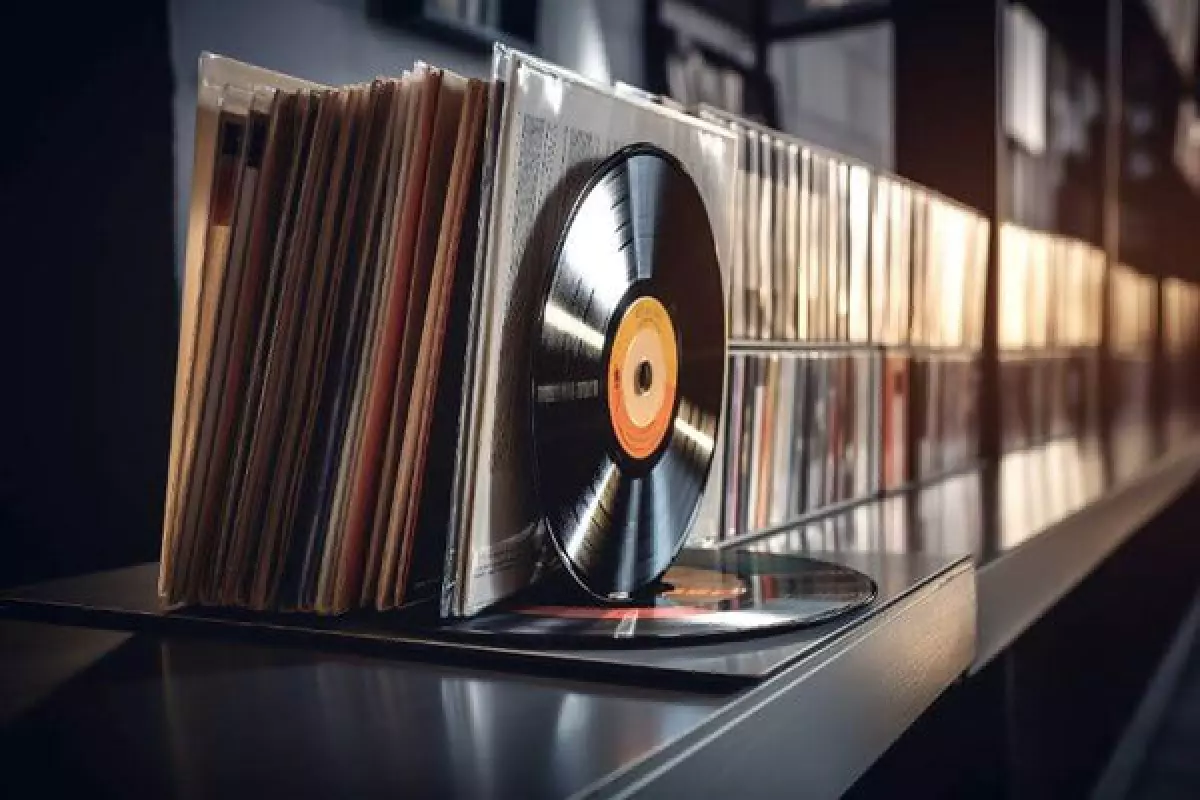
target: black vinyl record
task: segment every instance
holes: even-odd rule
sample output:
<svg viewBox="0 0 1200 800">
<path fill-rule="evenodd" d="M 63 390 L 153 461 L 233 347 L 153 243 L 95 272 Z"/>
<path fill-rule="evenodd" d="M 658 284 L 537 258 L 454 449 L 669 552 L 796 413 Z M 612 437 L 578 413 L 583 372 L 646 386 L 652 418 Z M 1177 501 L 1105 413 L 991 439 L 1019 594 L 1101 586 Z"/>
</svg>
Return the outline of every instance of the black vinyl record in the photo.
<svg viewBox="0 0 1200 800">
<path fill-rule="evenodd" d="M 877 588 L 868 576 L 844 566 L 797 555 L 776 554 L 739 549 L 684 549 L 653 591 L 634 602 L 618 605 L 562 605 L 527 597 L 450 627 L 449 633 L 519 638 L 533 636 L 541 643 L 594 646 L 667 644 L 684 639 L 725 639 L 775 633 L 825 622 L 872 602 Z"/>
<path fill-rule="evenodd" d="M 671 155 L 650 145 L 631 145 L 600 164 L 585 185 L 563 227 L 535 331 L 531 366 L 533 447 L 537 489 L 548 533 L 567 571 L 595 598 L 624 600 L 664 572 L 682 546 L 697 509 L 713 461 L 724 383 L 726 341 L 723 287 L 715 241 L 698 188 Z"/>
</svg>

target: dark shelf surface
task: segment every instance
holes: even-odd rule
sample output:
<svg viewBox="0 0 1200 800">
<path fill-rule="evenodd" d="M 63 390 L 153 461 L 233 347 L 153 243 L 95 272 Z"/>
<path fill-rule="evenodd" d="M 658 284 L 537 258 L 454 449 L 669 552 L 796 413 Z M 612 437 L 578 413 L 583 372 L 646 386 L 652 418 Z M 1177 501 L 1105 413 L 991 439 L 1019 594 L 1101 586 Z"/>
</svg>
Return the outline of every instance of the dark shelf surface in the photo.
<svg viewBox="0 0 1200 800">
<path fill-rule="evenodd" d="M 189 624 L 165 624 L 156 611 L 136 611 L 115 587 L 153 586 L 153 565 L 46 585 L 57 601 L 7 601 L 0 615 L 58 610 L 80 624 L 131 627 L 135 631 L 92 651 L 90 666 L 75 668 L 50 692 L 37 676 L 47 648 L 18 646 L 5 654 L 25 681 L 7 690 L 41 695 L 0 730 L 0 751 L 8 785 L 35 787 L 43 797 L 88 791 L 106 795 L 329 796 L 604 796 L 643 789 L 657 796 L 685 796 L 705 790 L 736 794 L 752 781 L 765 789 L 804 786 L 823 796 L 844 791 L 970 663 L 973 637 L 974 583 L 970 562 L 960 559 L 921 587 L 844 625 L 845 631 L 753 685 L 696 692 L 679 672 L 671 673 L 678 688 L 597 681 L 595 671 L 573 668 L 573 658 L 592 666 L 597 653 L 558 653 L 518 662 L 475 649 L 457 664 L 404 643 L 367 654 L 348 650 L 317 632 L 204 620 Z M 60 616 L 54 625 L 0 618 L 0 641 L 8 641 L 14 625 L 51 630 L 63 648 L 89 652 L 70 643 L 76 635 L 94 636 L 95 630 L 68 627 Z M 610 652 L 627 660 L 624 675 L 662 672 L 633 662 L 682 655 L 680 650 Z M 71 604 L 107 586 L 116 594 L 108 612 Z M 714 645 L 715 650 L 770 651 L 771 640 Z"/>
<path fill-rule="evenodd" d="M 862 570 L 875 580 L 880 591 L 872 605 L 830 622 L 780 634 L 706 644 L 576 649 L 544 646 L 532 637 L 524 641 L 442 631 L 403 612 L 365 617 L 325 618 L 308 615 L 231 613 L 197 608 L 162 612 L 156 595 L 158 564 L 150 563 L 34 585 L 0 593 L 0 611 L 21 618 L 98 626 L 137 631 L 186 631 L 274 640 L 330 649 L 397 654 L 423 659 L 521 669 L 646 684 L 685 685 L 700 691 L 722 691 L 752 684 L 782 670 L 877 615 L 963 563 L 965 558 L 918 553 L 871 554 L 850 552 L 816 553 L 809 551 L 805 555 L 823 557 Z"/>
<path fill-rule="evenodd" d="M 648 754 L 704 721 L 721 703 L 719 697 L 547 678 L 543 679 L 353 655 L 179 636 L 134 635 L 58 686 L 47 698 L 0 730 L 6 786 L 29 788 L 28 796 L 70 796 L 82 790 L 102 796 L 161 797 L 313 796 L 564 797 Z M 49 656 L 46 649 L 7 652 L 4 658 L 37 662 Z M 14 626 L 31 625 L 0 620 L 0 641 L 9 641 Z M 37 627 L 86 636 L 92 632 L 55 626 Z M 72 649 L 69 638 L 58 647 Z"/>
<path fill-rule="evenodd" d="M 1062 439 L 1008 453 L 998 466 L 969 470 L 750 543 L 765 550 L 823 556 L 864 570 L 879 582 L 880 598 L 871 608 L 827 626 L 764 638 L 675 648 L 583 650 L 498 646 L 443 635 L 405 616 L 342 621 L 190 611 L 163 614 L 157 607 L 154 563 L 9 591 L 0 598 L 0 644 L 4 644 L 6 689 L 27 700 L 10 708 L 0 747 L 10 785 L 38 787 L 39 793 L 97 790 L 102 794 L 343 794 L 415 793 L 424 796 L 589 796 L 645 792 L 655 796 L 737 794 L 749 784 L 768 792 L 832 796 L 846 790 L 973 661 L 984 663 L 1193 480 L 1200 465 L 1200 449 L 1180 435 L 1170 453 L 1160 454 L 1141 431 L 1131 428 L 1108 443 L 1122 462 L 1108 471 L 1093 444 Z M 46 642 L 56 637 L 68 655 L 56 659 Z M 62 666 L 50 679 L 41 664 Z"/>
</svg>

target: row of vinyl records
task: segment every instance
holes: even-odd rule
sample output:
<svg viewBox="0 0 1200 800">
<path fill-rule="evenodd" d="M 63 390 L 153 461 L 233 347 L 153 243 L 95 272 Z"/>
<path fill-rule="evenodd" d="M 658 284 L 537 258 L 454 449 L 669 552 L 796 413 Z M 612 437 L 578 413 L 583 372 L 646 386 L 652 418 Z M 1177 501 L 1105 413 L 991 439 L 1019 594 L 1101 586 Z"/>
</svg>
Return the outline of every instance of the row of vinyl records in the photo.
<svg viewBox="0 0 1200 800">
<path fill-rule="evenodd" d="M 978 456 L 979 358 L 964 352 L 886 352 L 874 347 L 823 351 L 732 354 L 730 361 L 730 392 L 727 410 L 721 536 L 728 538 L 782 525 L 829 506 L 899 487 L 974 464 Z"/>
<path fill-rule="evenodd" d="M 481 151 L 488 90 L 483 82 L 422 66 L 397 78 L 331 90 L 220 60 L 205 59 L 197 117 L 197 150 L 159 589 L 166 601 L 327 609 L 397 604 L 422 560 L 441 561 L 412 545 L 421 494 L 387 492 L 389 484 L 419 484 L 430 442 L 440 354 L 446 341 L 458 248 L 474 228 L 464 221 Z"/>
<path fill-rule="evenodd" d="M 1110 316 L 1112 321 L 1111 350 L 1114 356 L 1111 400 L 1117 422 L 1142 424 L 1155 414 L 1163 414 L 1169 422 L 1170 436 L 1193 431 L 1197 412 L 1200 407 L 1200 309 L 1200 286 L 1175 278 L 1158 279 L 1139 273 L 1124 264 L 1113 268 Z M 1161 405 L 1154 406 L 1154 350 L 1159 334 L 1161 338 Z"/>
<path fill-rule="evenodd" d="M 867 497 L 968 467 L 978 461 L 981 356 L 972 350 L 827 346 L 818 343 L 801 349 L 740 347 L 731 353 L 720 536 L 727 538 L 781 526 L 838 503 Z M 1082 441 L 1099 433 L 1101 348 L 1103 338 L 1105 260 L 1101 250 L 1078 240 L 1005 225 L 1002 229 L 998 365 L 1000 445 L 1004 453 L 1063 439 Z M 1111 267 L 1107 341 L 1113 364 L 1113 382 L 1107 389 L 1115 420 L 1149 424 L 1153 350 L 1159 315 L 1159 280 L 1121 264 Z M 1162 340 L 1169 391 L 1165 412 L 1190 415 L 1200 397 L 1195 365 L 1200 349 L 1200 286 L 1168 278 L 1161 283 Z"/>
<path fill-rule="evenodd" d="M 1167 373 L 1167 398 L 1168 438 L 1181 432 L 1190 433 L 1196 429 L 1198 420 L 1197 410 L 1200 406 L 1200 305 L 1200 287 L 1175 278 L 1168 278 L 1162 284 L 1163 350 Z"/>
<path fill-rule="evenodd" d="M 1164 351 L 1170 359 L 1183 359 L 1195 356 L 1200 345 L 1200 287 L 1176 278 L 1168 278 L 1163 283 L 1162 287 Z"/>
<path fill-rule="evenodd" d="M 738 137 L 740 152 L 732 223 L 734 231 L 730 276 L 730 331 L 734 339 L 817 342 L 822 341 L 978 349 L 982 341 L 989 224 L 984 216 L 922 187 L 786 135 L 705 107 L 699 115 L 730 127 Z"/>
<path fill-rule="evenodd" d="M 1101 346 L 1105 299 L 1104 295 L 1105 257 L 1101 249 L 1079 240 L 1005 224 L 1000 230 L 998 349 L 1011 350 L 1095 347 Z M 1119 262 L 1110 268 L 1108 348 L 1117 356 L 1147 355 L 1154 342 L 1159 315 L 1160 279 Z M 1200 342 L 1200 287 L 1175 277 L 1161 280 L 1163 340 L 1166 352 L 1183 352 Z"/>
<path fill-rule="evenodd" d="M 1077 239 L 1029 229 L 1006 222 L 999 228 L 998 319 L 997 344 L 1001 350 L 1035 348 L 1100 346 L 1103 320 L 1105 255 L 1102 249 Z"/>
<path fill-rule="evenodd" d="M 980 358 L 966 354 L 925 352 L 921 354 L 866 349 L 785 353 L 746 353 L 732 355 L 723 482 L 721 537 L 725 539 L 787 525 L 831 506 L 928 481 L 978 464 Z M 1100 434 L 1100 349 L 1085 346 L 1001 353 L 999 364 L 1001 452 L 1009 453 L 1052 442 L 1095 442 Z M 1107 390 L 1117 426 L 1137 425 L 1149 432 L 1153 424 L 1151 400 L 1153 374 L 1149 357 L 1124 356 L 1114 359 L 1111 385 Z M 1198 430 L 1196 369 L 1197 340 L 1194 335 L 1184 351 L 1166 359 L 1169 389 L 1164 408 L 1173 435 Z"/>
</svg>

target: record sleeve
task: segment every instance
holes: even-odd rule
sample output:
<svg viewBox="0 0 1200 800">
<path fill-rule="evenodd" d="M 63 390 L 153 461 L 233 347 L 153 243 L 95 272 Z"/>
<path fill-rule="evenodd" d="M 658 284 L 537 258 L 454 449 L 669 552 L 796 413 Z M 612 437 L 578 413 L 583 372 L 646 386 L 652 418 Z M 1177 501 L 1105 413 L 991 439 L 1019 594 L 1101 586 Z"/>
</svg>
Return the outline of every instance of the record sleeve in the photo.
<svg viewBox="0 0 1200 800">
<path fill-rule="evenodd" d="M 848 284 L 849 263 L 848 258 L 848 165 L 838 157 L 830 156 L 828 160 L 829 212 L 827 233 L 829 246 L 827 267 L 827 305 L 828 337 L 834 341 L 844 342 L 847 338 Z"/>
<path fill-rule="evenodd" d="M 808 261 L 812 272 L 809 293 L 812 304 L 811 319 L 815 326 L 814 338 L 825 343 L 833 339 L 833 324 L 829 314 L 829 297 L 834 292 L 829 280 L 830 263 L 834 258 L 834 244 L 830 235 L 833 230 L 833 191 L 829 176 L 832 171 L 832 164 L 826 155 L 815 152 L 812 156 L 812 228 L 811 239 L 815 257 Z"/>
<path fill-rule="evenodd" d="M 251 543 L 243 531 L 235 530 L 234 520 L 244 467 L 254 431 L 247 410 L 256 407 L 261 389 L 261 369 L 264 345 L 258 339 L 270 326 L 263 323 L 273 315 L 279 276 L 279 260 L 274 255 L 287 236 L 294 214 L 295 189 L 305 133 L 310 116 L 307 110 L 311 99 L 303 93 L 285 96 L 272 108 L 272 120 L 262 167 L 261 188 L 257 194 L 246 264 L 245 314 L 240 314 L 234 339 L 244 348 L 241 375 L 233 380 L 241 383 L 230 394 L 237 425 L 225 433 L 232 439 L 226 464 L 227 480 L 220 490 L 225 493 L 220 516 L 215 525 L 221 539 L 215 568 L 221 572 L 218 594 L 221 603 L 244 603 Z"/>
<path fill-rule="evenodd" d="M 929 197 L 923 190 L 915 189 L 912 192 L 912 257 L 910 265 L 911 273 L 911 316 L 909 340 L 913 345 L 924 346 L 930 343 L 928 327 L 931 316 L 929 309 Z"/>
<path fill-rule="evenodd" d="M 756 135 L 760 181 L 760 193 L 758 201 L 757 258 L 758 265 L 757 300 L 758 338 L 768 340 L 774 338 L 774 247 L 773 243 L 775 186 L 776 178 L 771 135 L 761 132 Z"/>
<path fill-rule="evenodd" d="M 527 437 L 510 421 L 524 418 L 528 402 L 526 377 L 506 368 L 528 353 L 528 321 L 542 285 L 536 264 L 545 269 L 572 197 L 590 166 L 626 145 L 641 142 L 657 145 L 676 157 L 696 183 L 708 214 L 723 273 L 731 260 L 730 218 L 738 154 L 732 131 L 672 110 L 632 99 L 618 98 L 612 91 L 526 55 L 498 46 L 493 72 L 503 83 L 503 98 L 493 151 L 485 156 L 485 191 L 491 192 L 485 215 L 488 232 L 481 238 L 471 318 L 452 517 L 441 603 L 443 615 L 469 615 L 529 584 L 539 563 L 543 545 L 531 478 Z"/>
<path fill-rule="evenodd" d="M 884 387 L 882 394 L 882 441 L 883 449 L 882 482 L 884 490 L 894 490 L 909 482 L 909 412 L 910 358 L 906 353 L 890 352 L 883 357 Z"/>
<path fill-rule="evenodd" d="M 731 538 L 739 534 L 738 511 L 741 491 L 740 466 L 743 441 L 741 434 L 745 407 L 747 362 L 747 356 L 731 354 L 729 372 L 729 389 L 725 416 L 726 426 L 725 452 L 721 515 L 723 539 Z"/>
<path fill-rule="evenodd" d="M 738 201 L 731 208 L 731 241 L 730 288 L 728 297 L 730 312 L 730 335 L 735 338 L 747 338 L 747 327 L 745 307 L 746 285 L 745 273 L 747 260 L 746 249 L 746 234 L 747 218 L 746 205 L 742 200 L 747 192 L 749 160 L 744 129 L 737 122 L 727 122 L 736 139 L 735 145 L 738 155 L 738 166 L 734 174 L 733 192 Z"/>
<path fill-rule="evenodd" d="M 755 129 L 746 130 L 747 166 L 746 175 L 747 179 L 745 199 L 747 222 L 745 233 L 746 273 L 746 328 L 747 338 L 758 339 L 763 337 L 762 293 L 762 228 L 765 217 L 763 205 L 764 168 L 759 134 Z"/>
<path fill-rule="evenodd" d="M 786 146 L 780 138 L 772 137 L 772 155 L 774 167 L 774 188 L 772 223 L 772 271 L 773 292 L 771 300 L 773 305 L 773 316 L 772 339 L 779 341 L 788 340 L 788 275 L 791 265 L 786 256 L 786 236 L 788 212 L 787 203 L 789 178 Z"/>
<path fill-rule="evenodd" d="M 942 457 L 943 439 L 944 433 L 942 379 L 943 356 L 939 353 L 928 355 L 922 359 L 924 368 L 924 403 L 923 412 L 925 420 L 923 432 L 924 442 L 921 455 L 920 474 L 922 479 L 937 476 L 943 470 Z"/>
<path fill-rule="evenodd" d="M 768 358 L 754 358 L 754 375 L 751 424 L 748 433 L 748 447 L 745 465 L 747 489 L 742 531 L 747 532 L 760 528 L 759 517 L 760 502 L 764 473 L 762 466 L 766 443 L 764 433 L 767 424 L 769 403 L 768 386 L 770 363 Z"/>
<path fill-rule="evenodd" d="M 779 385 L 781 365 L 780 356 L 773 354 L 767 360 L 766 384 L 764 388 L 765 402 L 765 415 L 760 433 L 762 448 L 759 459 L 760 483 L 756 521 L 756 529 L 763 529 L 769 525 L 770 512 L 776 487 L 774 466 L 777 437 L 778 414 L 781 396 Z"/>
<path fill-rule="evenodd" d="M 214 440 L 204 458 L 210 462 L 201 529 L 215 533 L 209 537 L 213 549 L 201 559 L 208 562 L 209 573 L 204 601 L 211 603 L 233 603 L 240 595 L 240 584 L 233 579 L 244 560 L 248 543 L 235 536 L 230 516 L 229 487 L 238 485 L 238 467 L 244 456 L 248 439 L 244 426 L 244 410 L 258 398 L 253 365 L 260 320 L 268 307 L 272 256 L 281 233 L 287 184 L 289 180 L 297 130 L 299 98 L 294 95 L 282 95 L 273 103 L 262 97 L 264 107 L 271 107 L 270 124 L 253 131 L 242 193 L 238 201 L 252 204 L 244 208 L 248 217 L 240 222 L 242 242 L 234 246 L 241 253 L 231 261 L 231 296 L 225 310 L 229 314 L 220 324 L 228 333 L 225 374 L 219 391 L 221 400 L 215 420 Z"/>
<path fill-rule="evenodd" d="M 855 164 L 849 166 L 847 207 L 849 212 L 848 226 L 849 236 L 849 261 L 847 337 L 849 341 L 861 344 L 869 342 L 871 333 L 870 260 L 871 234 L 870 220 L 871 210 L 871 173 L 866 167 Z"/>
<path fill-rule="evenodd" d="M 807 494 L 806 511 L 813 512 L 830 502 L 826 484 L 829 432 L 832 402 L 830 395 L 830 359 L 822 353 L 809 353 L 806 393 L 806 460 L 808 465 L 806 482 Z"/>
<path fill-rule="evenodd" d="M 756 441 L 755 436 L 761 412 L 761 394 L 759 387 L 762 378 L 763 364 L 761 358 L 750 356 L 745 359 L 745 367 L 743 387 L 743 415 L 741 421 L 741 429 L 737 432 L 741 442 L 739 449 L 739 460 L 736 466 L 738 487 L 736 515 L 736 529 L 739 534 L 747 532 L 751 526 L 754 489 L 753 480 L 756 451 Z"/>
<path fill-rule="evenodd" d="M 273 87 L 299 89 L 315 85 L 204 52 L 200 57 L 192 188 L 184 263 L 182 307 L 168 476 L 164 517 L 159 589 L 165 603 L 172 606 L 191 596 L 195 574 L 184 575 L 179 569 L 192 569 L 190 556 L 196 538 L 188 533 L 185 492 L 192 486 L 191 472 L 196 456 L 196 443 L 200 426 L 200 406 L 207 393 L 207 372 L 214 337 L 204 331 L 214 328 L 233 219 L 236 208 L 234 195 L 240 187 L 236 165 L 229 160 L 230 130 L 238 127 L 244 132 L 251 113 L 264 114 Z M 230 214 L 224 226 L 213 214 L 222 215 Z M 193 510 L 202 501 L 193 495 Z M 218 182 L 231 191 L 218 191 Z"/>
<path fill-rule="evenodd" d="M 802 145 L 799 153 L 798 176 L 799 202 L 797 220 L 797 278 L 796 282 L 797 300 L 797 337 L 803 341 L 809 341 L 815 338 L 815 329 L 813 323 L 812 279 L 815 255 L 813 233 L 812 148 Z"/>
<path fill-rule="evenodd" d="M 971 255 L 968 276 L 968 309 L 966 333 L 966 345 L 978 351 L 983 347 L 987 276 L 989 265 L 991 226 L 989 220 L 981 215 L 975 215 Z"/>
<path fill-rule="evenodd" d="M 855 446 L 856 454 L 853 481 L 852 497 L 859 498 L 870 496 L 877 491 L 879 433 L 877 408 L 879 395 L 876 371 L 878 363 L 878 354 L 870 351 L 861 351 L 853 354 L 853 362 L 855 433 Z"/>
<path fill-rule="evenodd" d="M 791 354 L 779 356 L 777 387 L 778 397 L 776 405 L 772 472 L 771 499 L 767 522 L 768 526 L 779 526 L 790 519 L 789 502 L 792 494 L 791 483 L 794 479 L 792 463 L 796 399 L 795 395 L 797 358 Z"/>
<path fill-rule="evenodd" d="M 838 400 L 839 406 L 837 416 L 838 427 L 836 457 L 837 480 L 834 500 L 843 501 L 853 499 L 856 495 L 855 487 L 859 455 L 859 441 L 858 426 L 859 422 L 857 382 L 858 354 L 846 351 L 838 354 Z"/>
<path fill-rule="evenodd" d="M 786 179 L 786 192 L 783 202 L 784 210 L 783 253 L 781 263 L 784 272 L 783 295 L 784 337 L 792 342 L 805 336 L 801 325 L 799 280 L 802 274 L 800 263 L 800 164 L 799 157 L 800 147 L 794 143 L 787 143 L 784 152 Z"/>
<path fill-rule="evenodd" d="M 810 359 L 804 353 L 799 353 L 794 356 L 794 382 L 792 390 L 792 399 L 791 414 L 792 418 L 789 445 L 788 486 L 786 510 L 785 516 L 789 519 L 798 517 L 807 510 L 806 482 L 808 475 L 807 450 L 807 415 L 809 410 L 807 402 L 807 387 Z"/>
<path fill-rule="evenodd" d="M 912 311 L 912 278 L 914 218 L 911 187 L 898 181 L 892 185 L 889 219 L 889 259 L 887 305 L 888 328 L 885 334 L 885 343 L 891 345 L 908 345 L 911 341 Z"/>
<path fill-rule="evenodd" d="M 218 119 L 218 141 L 211 199 L 208 211 L 202 268 L 203 275 L 188 367 L 191 372 L 186 385 L 179 473 L 181 483 L 175 504 L 173 524 L 181 531 L 185 568 L 175 584 L 181 587 L 181 599 L 191 600 L 199 597 L 202 588 L 193 555 L 204 548 L 199 519 L 201 496 L 209 461 L 205 456 L 215 409 L 209 394 L 214 372 L 221 372 L 224 353 L 219 337 L 224 333 L 217 324 L 222 312 L 230 307 L 225 298 L 231 251 L 237 261 L 233 240 L 243 238 L 244 218 L 239 212 L 239 198 L 247 162 L 247 142 L 249 138 L 251 93 L 238 87 L 226 86 L 223 90 L 222 110 Z"/>
<path fill-rule="evenodd" d="M 890 231 L 891 179 L 883 175 L 876 175 L 872 181 L 869 223 L 870 246 L 869 265 L 869 341 L 876 344 L 892 344 L 887 337 L 888 284 L 889 280 L 890 254 L 889 235 Z"/>
</svg>

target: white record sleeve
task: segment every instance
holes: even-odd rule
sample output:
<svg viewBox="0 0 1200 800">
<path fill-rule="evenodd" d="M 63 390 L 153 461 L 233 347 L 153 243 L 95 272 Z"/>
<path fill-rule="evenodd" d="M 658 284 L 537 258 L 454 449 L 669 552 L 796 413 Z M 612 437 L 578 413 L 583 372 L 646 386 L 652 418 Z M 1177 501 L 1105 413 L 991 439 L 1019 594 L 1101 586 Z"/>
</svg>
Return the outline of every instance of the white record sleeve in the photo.
<svg viewBox="0 0 1200 800">
<path fill-rule="evenodd" d="M 791 483 L 795 477 L 791 472 L 791 464 L 794 415 L 797 358 L 791 354 L 779 356 L 779 375 L 776 387 L 778 394 L 776 406 L 773 454 L 771 503 L 768 515 L 768 526 L 778 526 L 789 519 L 789 499 L 791 495 Z"/>
<path fill-rule="evenodd" d="M 494 142 L 484 159 L 486 211 L 480 213 L 486 229 L 477 258 L 450 531 L 442 599 L 443 615 L 470 615 L 528 585 L 540 563 L 541 517 L 536 506 L 528 441 L 528 407 L 522 403 L 521 371 L 504 368 L 528 358 L 527 336 L 521 334 L 540 299 L 540 286 L 534 286 L 521 265 L 551 257 L 556 237 L 537 234 L 555 229 L 549 218 L 566 219 L 572 194 L 565 185 L 587 163 L 596 162 L 630 144 L 647 141 L 674 155 L 694 180 L 703 199 L 724 274 L 731 260 L 731 219 L 737 163 L 736 140 L 731 130 L 639 99 L 618 97 L 611 89 L 498 44 L 493 75 L 504 80 L 504 96 Z M 717 441 L 713 441 L 714 465 L 709 474 L 709 490 L 721 483 Z M 697 519 L 720 505 L 705 500 L 697 511 Z"/>
<path fill-rule="evenodd" d="M 731 267 L 729 299 L 731 336 L 744 339 L 746 335 L 745 294 L 746 246 L 745 244 L 746 212 L 743 202 L 734 202 L 731 209 Z M 744 196 L 748 179 L 748 161 L 743 144 L 745 135 L 744 129 L 736 123 L 730 123 L 731 129 L 737 138 L 738 166 L 734 174 L 734 195 L 739 199 Z"/>
<path fill-rule="evenodd" d="M 799 146 L 793 143 L 787 145 L 785 151 L 785 162 L 787 179 L 784 206 L 784 237 L 783 268 L 785 276 L 784 287 L 785 298 L 784 307 L 784 337 L 790 341 L 795 341 L 802 336 L 799 313 L 800 304 L 799 223 L 800 218 L 799 163 Z"/>
<path fill-rule="evenodd" d="M 865 343 L 870 340 L 870 242 L 871 174 L 867 168 L 860 165 L 850 165 L 848 178 L 849 238 L 848 334 L 850 342 Z"/>
<path fill-rule="evenodd" d="M 762 215 L 761 206 L 762 171 L 757 131 L 749 130 L 745 133 L 744 145 L 746 152 L 747 162 L 743 201 L 746 215 L 745 236 L 745 290 L 746 338 L 759 339 L 762 319 L 759 306 L 760 297 L 759 290 L 761 277 L 760 254 L 761 237 L 760 232 Z"/>
<path fill-rule="evenodd" d="M 759 325 L 758 338 L 771 340 L 774 331 L 773 298 L 774 293 L 773 278 L 773 223 L 775 188 L 773 149 L 770 136 L 761 132 L 757 137 L 761 180 L 760 184 L 757 257 L 758 265 L 757 304 Z"/>
<path fill-rule="evenodd" d="M 890 344 L 886 337 L 886 317 L 888 301 L 889 235 L 890 222 L 891 182 L 887 176 L 875 176 L 871 200 L 870 229 L 869 325 L 870 341 L 876 344 Z"/>
<path fill-rule="evenodd" d="M 786 251 L 786 238 L 788 211 L 787 205 L 789 177 L 787 159 L 787 147 L 781 139 L 773 139 L 772 144 L 772 154 L 774 166 L 774 192 L 772 222 L 773 255 L 772 259 L 773 293 L 771 300 L 773 307 L 772 340 L 788 340 L 788 271 L 788 261 Z"/>
</svg>

